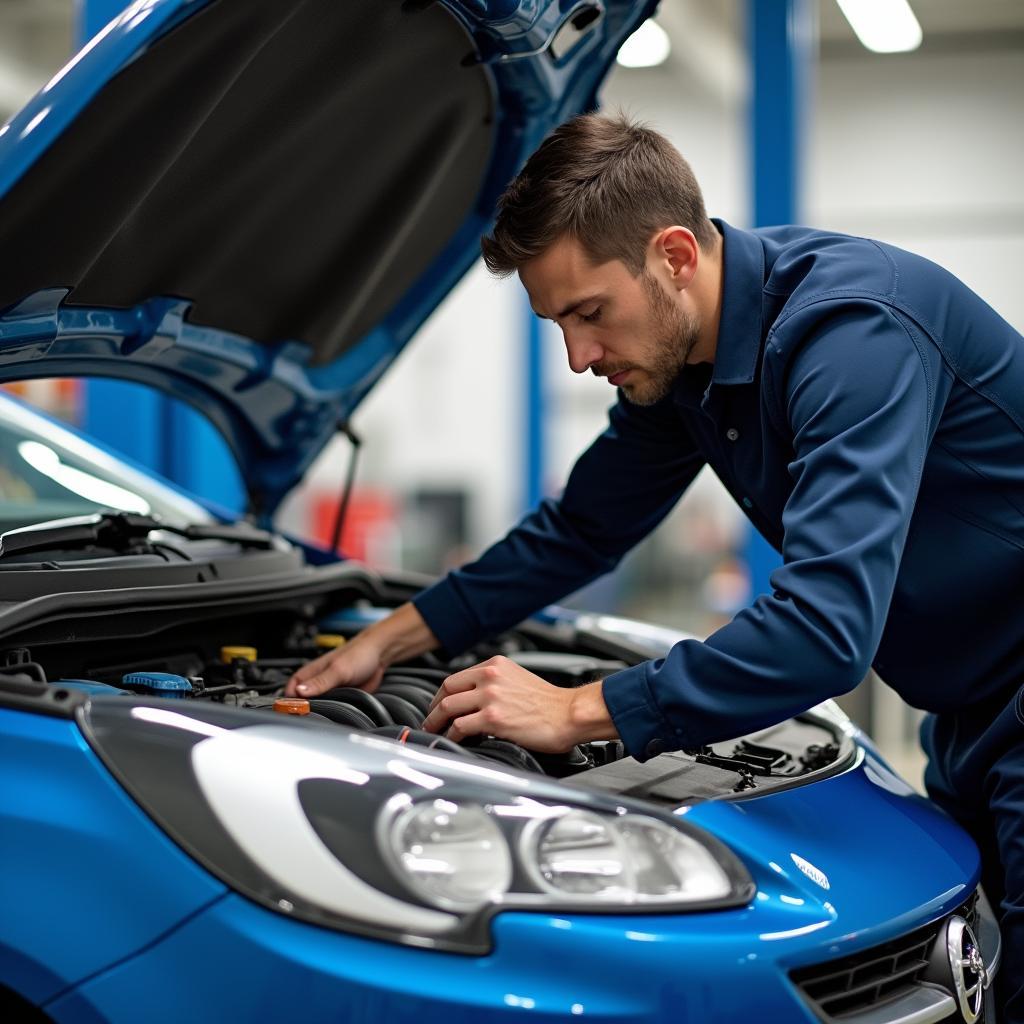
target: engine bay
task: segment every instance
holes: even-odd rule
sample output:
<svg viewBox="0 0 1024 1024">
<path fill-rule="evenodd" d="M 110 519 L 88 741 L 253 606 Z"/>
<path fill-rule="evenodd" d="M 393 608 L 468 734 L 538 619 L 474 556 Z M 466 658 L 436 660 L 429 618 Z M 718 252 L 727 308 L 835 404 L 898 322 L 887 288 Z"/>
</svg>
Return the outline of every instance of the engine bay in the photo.
<svg viewBox="0 0 1024 1024">
<path fill-rule="evenodd" d="M 830 721 L 815 715 L 800 716 L 754 735 L 692 751 L 667 753 L 643 763 L 630 758 L 619 740 L 586 742 L 560 754 L 539 753 L 498 737 L 474 737 L 460 744 L 421 729 L 437 689 L 447 676 L 496 655 L 505 656 L 557 686 L 574 687 L 600 679 L 653 655 L 627 644 L 560 623 L 555 626 L 532 620 L 452 658 L 430 653 L 390 667 L 374 693 L 343 686 L 308 700 L 283 697 L 286 682 L 302 664 L 342 645 L 393 608 L 406 593 L 400 590 L 387 601 L 354 593 L 326 614 L 316 604 L 247 615 L 195 617 L 187 627 L 166 618 L 164 628 L 145 636 L 124 632 L 115 646 L 77 629 L 59 643 L 52 633 L 36 636 L 39 643 L 0 650 L 0 681 L 17 676 L 96 696 L 136 695 L 178 701 L 214 702 L 267 716 L 282 714 L 316 728 L 352 728 L 418 746 L 564 780 L 573 785 L 680 806 L 713 798 L 753 796 L 841 769 L 851 758 L 854 746 Z"/>
</svg>

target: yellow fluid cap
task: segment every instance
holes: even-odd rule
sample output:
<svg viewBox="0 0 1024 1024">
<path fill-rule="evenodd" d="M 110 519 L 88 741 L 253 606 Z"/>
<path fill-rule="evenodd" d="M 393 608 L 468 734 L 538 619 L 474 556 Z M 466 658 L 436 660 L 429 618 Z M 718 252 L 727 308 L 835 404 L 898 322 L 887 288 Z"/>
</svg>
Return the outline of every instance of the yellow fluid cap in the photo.
<svg viewBox="0 0 1024 1024">
<path fill-rule="evenodd" d="M 220 652 L 221 661 L 226 664 L 230 664 L 234 659 L 241 658 L 254 663 L 257 659 L 257 649 L 247 646 L 223 646 Z"/>
<path fill-rule="evenodd" d="M 346 637 L 335 634 L 318 634 L 315 638 L 315 643 L 317 647 L 327 649 L 335 649 L 342 646 L 346 643 Z"/>
<path fill-rule="evenodd" d="M 274 701 L 273 708 L 274 712 L 292 715 L 305 715 L 310 713 L 310 704 L 308 700 L 299 698 L 279 698 Z"/>
</svg>

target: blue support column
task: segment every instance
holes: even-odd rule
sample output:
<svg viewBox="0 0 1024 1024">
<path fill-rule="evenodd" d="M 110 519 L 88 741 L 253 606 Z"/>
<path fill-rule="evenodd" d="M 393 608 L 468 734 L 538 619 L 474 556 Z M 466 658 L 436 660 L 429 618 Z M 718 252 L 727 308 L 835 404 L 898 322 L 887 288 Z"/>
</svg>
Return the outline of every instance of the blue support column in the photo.
<svg viewBox="0 0 1024 1024">
<path fill-rule="evenodd" d="M 749 113 L 752 208 L 754 226 L 795 223 L 802 219 L 803 154 L 806 122 L 816 56 L 816 16 L 811 0 L 747 0 L 747 33 L 752 85 L 751 105 Z M 756 531 L 750 528 L 742 552 L 750 571 L 753 596 L 770 591 L 769 574 L 781 564 L 779 556 Z"/>
<path fill-rule="evenodd" d="M 190 407 L 180 402 L 164 398 L 164 474 L 197 494 L 237 512 L 243 511 L 246 504 L 244 488 L 236 463 L 224 439 L 210 422 Z"/>
<path fill-rule="evenodd" d="M 542 323 L 524 297 L 525 335 L 523 409 L 524 436 L 523 455 L 523 501 L 525 510 L 533 508 L 544 496 L 546 442 L 545 431 L 545 383 Z"/>
<path fill-rule="evenodd" d="M 801 220 L 805 130 L 816 55 L 816 16 L 811 0 L 747 0 L 748 24 L 748 45 L 752 76 L 750 123 L 753 212 L 754 226 L 795 223 Z"/>
<path fill-rule="evenodd" d="M 245 497 L 241 477 L 224 439 L 207 420 L 190 407 L 143 386 L 118 381 L 95 379 L 86 382 L 83 397 L 83 428 L 100 440 L 200 496 L 237 511 L 244 509 Z M 76 0 L 77 42 L 81 46 L 127 6 L 129 0 Z"/>
</svg>

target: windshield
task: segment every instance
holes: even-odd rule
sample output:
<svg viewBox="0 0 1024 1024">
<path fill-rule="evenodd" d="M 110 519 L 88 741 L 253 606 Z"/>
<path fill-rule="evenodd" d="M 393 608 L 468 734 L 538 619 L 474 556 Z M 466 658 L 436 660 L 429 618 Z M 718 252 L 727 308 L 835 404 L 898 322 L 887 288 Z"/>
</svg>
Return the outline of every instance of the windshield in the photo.
<svg viewBox="0 0 1024 1024">
<path fill-rule="evenodd" d="M 173 525 L 214 522 L 210 514 L 198 504 L 145 473 L 135 469 L 67 429 L 0 392 L 0 532 L 45 521 L 108 509 L 158 515 Z"/>
</svg>

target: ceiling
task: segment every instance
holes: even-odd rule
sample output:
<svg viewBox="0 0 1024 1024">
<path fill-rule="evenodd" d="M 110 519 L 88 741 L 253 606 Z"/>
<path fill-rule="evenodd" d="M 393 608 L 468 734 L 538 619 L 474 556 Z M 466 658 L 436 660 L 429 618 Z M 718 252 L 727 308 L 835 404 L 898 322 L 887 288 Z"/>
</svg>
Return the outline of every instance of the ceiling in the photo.
<svg viewBox="0 0 1024 1024">
<path fill-rule="evenodd" d="M 922 28 L 926 44 L 938 37 L 955 37 L 963 41 L 1011 33 L 1024 34 L 1024 2 L 1016 0 L 909 0 Z M 819 25 L 822 43 L 844 42 L 857 43 L 856 38 L 845 17 L 834 0 L 820 0 Z"/>
<path fill-rule="evenodd" d="M 63 64 L 73 48 L 76 0 L 0 0 L 0 122 L 16 110 Z M 713 87 L 742 80 L 746 61 L 743 25 L 745 0 L 662 0 L 658 19 L 673 39 L 675 52 L 673 60 Z M 910 0 L 925 33 L 921 53 L 943 50 L 1024 48 L 1024 1 L 1014 0 Z M 809 0 L 818 10 L 822 60 L 855 56 L 867 57 L 834 0 Z"/>
</svg>

